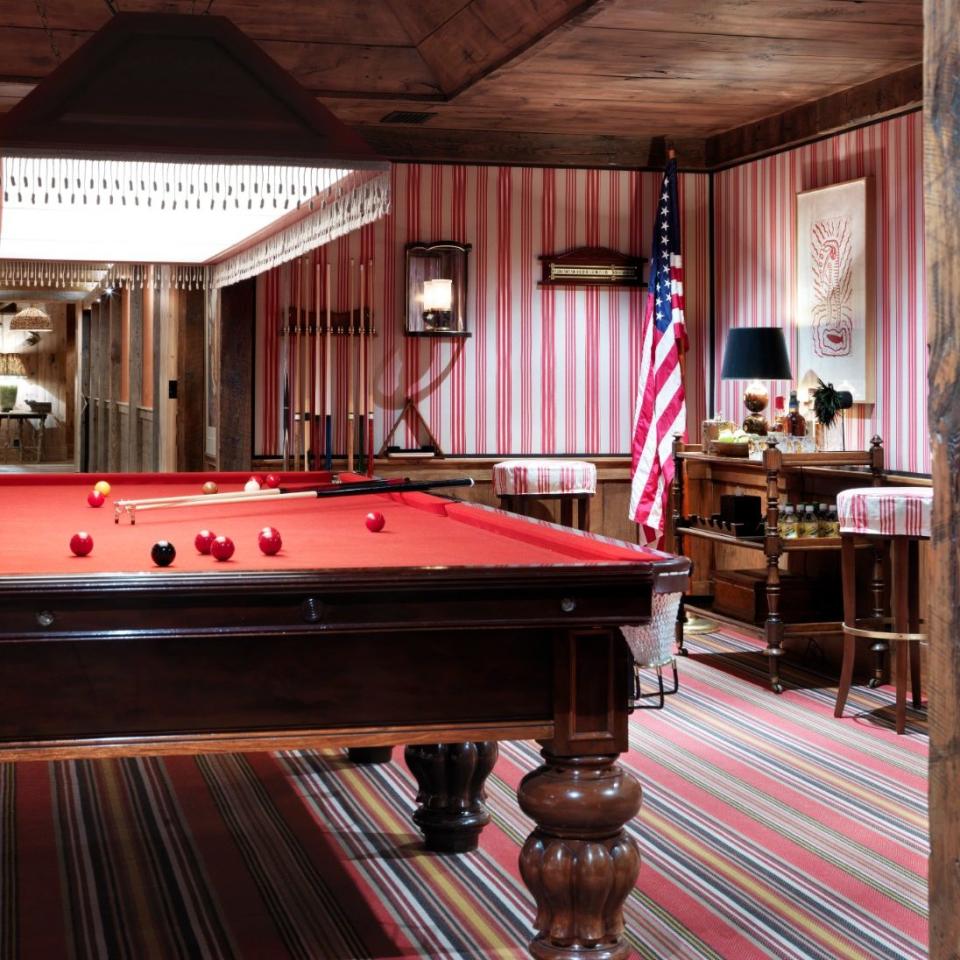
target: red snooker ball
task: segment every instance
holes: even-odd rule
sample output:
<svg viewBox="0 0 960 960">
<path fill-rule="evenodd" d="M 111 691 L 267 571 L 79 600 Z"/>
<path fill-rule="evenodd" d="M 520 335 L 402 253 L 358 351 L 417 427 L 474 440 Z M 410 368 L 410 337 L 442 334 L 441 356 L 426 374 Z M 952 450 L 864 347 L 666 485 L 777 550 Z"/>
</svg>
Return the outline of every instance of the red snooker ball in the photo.
<svg viewBox="0 0 960 960">
<path fill-rule="evenodd" d="M 377 511 L 370 511 L 365 518 L 365 522 L 368 529 L 372 532 L 379 532 L 385 527 L 385 518 L 381 512 Z"/>
<path fill-rule="evenodd" d="M 195 537 L 195 547 L 200 554 L 208 555 L 211 551 L 211 546 L 217 535 L 212 531 L 203 528 Z"/>
<path fill-rule="evenodd" d="M 223 536 L 218 536 L 211 542 L 210 552 L 215 559 L 219 561 L 226 561 L 230 559 L 234 553 L 235 549 L 235 545 L 229 537 Z"/>
<path fill-rule="evenodd" d="M 74 534 L 70 541 L 70 550 L 77 556 L 85 556 L 91 553 L 94 544 L 91 535 L 83 530 Z"/>
<path fill-rule="evenodd" d="M 279 486 L 280 478 L 275 474 L 269 473 L 264 479 L 264 485 L 268 488 L 275 488 Z"/>
<path fill-rule="evenodd" d="M 258 544 L 260 549 L 265 555 L 272 556 L 279 552 L 282 546 L 282 539 L 279 531 L 275 527 L 268 526 L 261 529 L 258 535 Z"/>
<path fill-rule="evenodd" d="M 90 491 L 87 497 L 88 503 L 91 507 L 99 508 L 104 504 L 105 500 L 104 494 L 98 490 L 94 489 Z"/>
</svg>

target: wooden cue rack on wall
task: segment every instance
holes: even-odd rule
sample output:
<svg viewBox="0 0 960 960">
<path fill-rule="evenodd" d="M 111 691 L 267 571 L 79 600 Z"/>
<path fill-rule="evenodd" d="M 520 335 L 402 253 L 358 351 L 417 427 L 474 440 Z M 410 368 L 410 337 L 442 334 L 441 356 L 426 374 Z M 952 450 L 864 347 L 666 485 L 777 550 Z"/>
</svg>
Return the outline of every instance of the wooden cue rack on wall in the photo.
<svg viewBox="0 0 960 960">
<path fill-rule="evenodd" d="M 280 352 L 279 402 L 282 413 L 282 453 L 284 470 L 331 469 L 334 452 L 333 421 L 338 414 L 346 423 L 347 447 L 347 469 L 373 472 L 373 440 L 374 411 L 370 342 L 377 334 L 372 306 L 371 289 L 373 260 L 357 262 L 351 258 L 347 281 L 349 309 L 332 310 L 333 296 L 331 280 L 332 264 L 326 263 L 326 270 L 306 256 L 291 261 L 286 272 L 286 291 L 281 295 L 277 331 L 281 343 Z M 343 344 L 345 338 L 347 344 L 346 359 L 348 394 L 345 411 L 334 410 L 333 376 L 344 359 L 334 359 L 335 343 Z"/>
</svg>

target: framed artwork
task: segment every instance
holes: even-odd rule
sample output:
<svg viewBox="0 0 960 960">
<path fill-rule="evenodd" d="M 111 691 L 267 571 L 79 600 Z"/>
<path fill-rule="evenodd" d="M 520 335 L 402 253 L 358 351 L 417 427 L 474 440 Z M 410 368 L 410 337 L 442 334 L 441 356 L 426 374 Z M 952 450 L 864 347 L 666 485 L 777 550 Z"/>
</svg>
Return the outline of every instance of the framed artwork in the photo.
<svg viewBox="0 0 960 960">
<path fill-rule="evenodd" d="M 871 403 L 875 401 L 874 364 L 875 325 L 873 295 L 874 280 L 872 258 L 872 194 L 870 178 L 860 179 L 798 193 L 796 215 L 796 320 L 798 343 L 795 374 L 801 389 L 817 386 L 817 378 L 853 393 L 854 403 Z"/>
</svg>

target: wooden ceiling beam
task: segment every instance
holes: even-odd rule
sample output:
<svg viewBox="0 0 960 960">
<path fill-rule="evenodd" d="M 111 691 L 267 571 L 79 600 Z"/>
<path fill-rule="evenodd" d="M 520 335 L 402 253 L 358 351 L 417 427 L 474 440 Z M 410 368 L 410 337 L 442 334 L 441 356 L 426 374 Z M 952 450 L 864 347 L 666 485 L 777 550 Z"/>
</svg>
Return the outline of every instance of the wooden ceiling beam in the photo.
<svg viewBox="0 0 960 960">
<path fill-rule="evenodd" d="M 705 161 L 711 169 L 719 169 L 790 148 L 854 127 L 919 108 L 923 103 L 923 66 L 918 64 L 783 112 L 715 135 L 706 140 Z"/>
<path fill-rule="evenodd" d="M 547 4 L 533 0 L 473 0 L 462 6 L 417 43 L 417 49 L 437 79 L 447 99 L 453 99 L 496 71 L 512 66 L 542 49 L 561 33 L 583 23 L 607 7 L 614 0 L 553 0 Z M 410 10 L 422 0 L 387 0 L 400 20 L 415 18 Z"/>
<path fill-rule="evenodd" d="M 639 136 L 634 138 L 594 135 L 552 134 L 506 131 L 417 128 L 383 125 L 362 125 L 354 128 L 380 155 L 396 162 L 429 162 L 576 167 L 598 167 L 663 169 L 666 158 L 666 139 L 661 136 Z M 704 141 L 699 139 L 680 139 L 670 143 L 676 149 L 680 169 L 704 171 Z"/>
</svg>

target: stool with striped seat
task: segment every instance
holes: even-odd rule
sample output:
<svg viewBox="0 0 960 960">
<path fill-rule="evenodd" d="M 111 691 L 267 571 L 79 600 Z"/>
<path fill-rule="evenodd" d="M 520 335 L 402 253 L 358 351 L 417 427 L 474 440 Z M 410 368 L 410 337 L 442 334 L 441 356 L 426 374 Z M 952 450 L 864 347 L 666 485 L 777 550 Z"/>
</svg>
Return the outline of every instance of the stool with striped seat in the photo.
<svg viewBox="0 0 960 960">
<path fill-rule="evenodd" d="M 852 681 L 856 638 L 874 639 L 882 650 L 886 642 L 896 642 L 896 732 L 901 735 L 905 728 L 907 660 L 908 649 L 913 706 L 919 709 L 921 702 L 919 643 L 926 640 L 926 635 L 919 632 L 919 541 L 930 537 L 933 490 L 928 487 L 871 487 L 851 489 L 838 493 L 837 502 L 842 548 L 842 569 L 844 616 L 843 630 L 844 638 L 843 660 L 835 710 L 835 717 L 841 717 Z M 892 568 L 890 596 L 892 611 L 892 630 L 886 631 L 862 628 L 857 620 L 855 550 L 857 540 L 865 538 L 892 552 Z"/>
<path fill-rule="evenodd" d="M 499 462 L 493 468 L 493 488 L 503 508 L 524 515 L 531 499 L 560 499 L 561 523 L 572 527 L 572 506 L 575 499 L 578 504 L 578 529 L 585 530 L 589 528 L 589 501 L 596 491 L 597 474 L 595 465 L 586 461 L 543 459 L 516 459 Z"/>
</svg>

